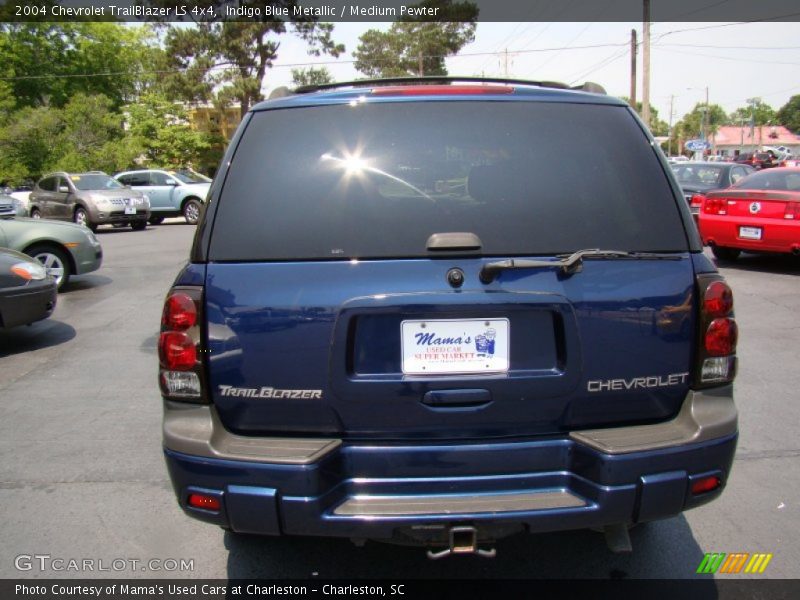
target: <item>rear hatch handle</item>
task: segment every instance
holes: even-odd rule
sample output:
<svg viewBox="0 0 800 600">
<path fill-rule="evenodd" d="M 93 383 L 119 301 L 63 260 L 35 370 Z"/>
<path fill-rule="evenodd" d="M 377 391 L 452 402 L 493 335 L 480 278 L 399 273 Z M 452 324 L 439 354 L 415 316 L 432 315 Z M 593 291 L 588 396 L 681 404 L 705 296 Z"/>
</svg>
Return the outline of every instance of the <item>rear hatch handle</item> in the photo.
<svg viewBox="0 0 800 600">
<path fill-rule="evenodd" d="M 502 270 L 548 268 L 558 268 L 563 275 L 568 276 L 581 271 L 584 259 L 619 259 L 642 260 L 681 260 L 681 254 L 675 254 L 595 249 L 583 249 L 570 254 L 557 255 L 554 260 L 509 259 L 484 264 L 480 272 L 480 281 L 485 284 L 491 283 Z"/>
</svg>

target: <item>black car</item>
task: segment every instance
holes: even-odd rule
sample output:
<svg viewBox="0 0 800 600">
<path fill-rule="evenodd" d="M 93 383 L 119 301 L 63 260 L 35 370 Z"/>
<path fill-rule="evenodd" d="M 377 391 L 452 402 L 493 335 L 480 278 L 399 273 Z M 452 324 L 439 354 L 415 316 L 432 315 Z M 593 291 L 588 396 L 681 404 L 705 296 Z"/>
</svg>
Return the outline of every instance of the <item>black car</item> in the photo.
<svg viewBox="0 0 800 600">
<path fill-rule="evenodd" d="M 744 164 L 711 162 L 690 162 L 673 164 L 672 169 L 681 188 L 685 198 L 691 209 L 695 222 L 703 199 L 699 198 L 693 202 L 692 197 L 696 195 L 701 195 L 714 190 L 726 188 L 755 171 L 753 167 Z"/>
<path fill-rule="evenodd" d="M 5 248 L 0 248 L 0 329 L 8 329 L 16 326 L 28 324 L 47 318 L 52 314 L 56 304 L 57 290 L 54 278 L 47 275 L 45 268 L 36 260 L 24 254 Z"/>
</svg>

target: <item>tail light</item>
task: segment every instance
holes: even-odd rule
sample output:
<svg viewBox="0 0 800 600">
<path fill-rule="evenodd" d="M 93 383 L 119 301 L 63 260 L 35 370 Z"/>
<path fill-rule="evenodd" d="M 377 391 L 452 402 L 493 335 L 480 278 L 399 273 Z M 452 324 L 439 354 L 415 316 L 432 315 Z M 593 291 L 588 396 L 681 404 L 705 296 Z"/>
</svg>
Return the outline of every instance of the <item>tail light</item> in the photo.
<svg viewBox="0 0 800 600">
<path fill-rule="evenodd" d="M 800 202 L 787 202 L 784 215 L 784 219 L 788 219 L 795 220 L 800 219 Z"/>
<path fill-rule="evenodd" d="M 201 288 L 180 286 L 172 289 L 166 298 L 162 315 L 161 330 L 158 346 L 160 367 L 159 380 L 162 396 L 166 399 L 193 402 L 207 402 L 204 391 L 201 353 L 201 304 L 202 292 Z"/>
<path fill-rule="evenodd" d="M 690 203 L 690 207 L 699 209 L 703 204 L 706 198 L 703 194 L 693 194 L 691 197 Z"/>
<path fill-rule="evenodd" d="M 694 381 L 694 387 L 701 388 L 724 384 L 732 382 L 736 373 L 736 346 L 738 339 L 738 329 L 733 313 L 733 296 L 731 290 L 719 274 L 702 274 L 697 276 L 697 284 L 700 301 L 699 308 L 699 334 Z"/>
<path fill-rule="evenodd" d="M 706 214 L 723 215 L 727 215 L 727 200 L 723 198 L 710 197 L 704 197 L 702 205 L 703 205 L 703 210 Z"/>
</svg>

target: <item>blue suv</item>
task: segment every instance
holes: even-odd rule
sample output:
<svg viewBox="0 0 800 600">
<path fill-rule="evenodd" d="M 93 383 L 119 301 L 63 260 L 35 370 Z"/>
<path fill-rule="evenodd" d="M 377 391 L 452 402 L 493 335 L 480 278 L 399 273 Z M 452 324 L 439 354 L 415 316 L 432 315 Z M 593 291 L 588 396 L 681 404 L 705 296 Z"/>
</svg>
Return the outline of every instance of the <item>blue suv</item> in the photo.
<svg viewBox="0 0 800 600">
<path fill-rule="evenodd" d="M 161 390 L 164 400 L 163 446 L 179 505 L 191 516 L 239 533 L 376 539 L 427 546 L 434 557 L 455 553 L 493 554 L 492 541 L 514 533 L 600 527 L 614 550 L 629 549 L 629 525 L 673 516 L 718 497 L 727 481 L 737 442 L 737 412 L 732 398 L 737 332 L 731 291 L 703 251 L 689 209 L 662 153 L 630 107 L 591 83 L 576 89 L 558 84 L 461 78 L 365 81 L 303 89 L 253 106 L 237 131 L 211 188 L 189 260 L 166 297 L 159 344 Z"/>
</svg>

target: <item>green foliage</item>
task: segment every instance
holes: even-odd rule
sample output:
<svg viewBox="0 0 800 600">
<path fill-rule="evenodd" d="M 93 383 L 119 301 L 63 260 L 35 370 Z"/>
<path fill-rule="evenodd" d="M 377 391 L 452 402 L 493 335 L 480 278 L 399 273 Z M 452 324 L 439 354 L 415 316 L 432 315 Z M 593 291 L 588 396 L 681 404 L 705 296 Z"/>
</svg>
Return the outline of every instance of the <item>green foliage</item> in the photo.
<svg viewBox="0 0 800 600">
<path fill-rule="evenodd" d="M 89 95 L 102 94 L 111 100 L 112 106 L 117 107 L 132 99 L 139 90 L 155 82 L 154 65 L 158 64 L 163 51 L 152 45 L 155 40 L 152 27 L 129 28 L 117 23 L 100 22 L 49 23 L 33 22 L 29 23 L 0 23 L 0 73 L 6 77 L 14 77 L 9 81 L 17 109 L 27 106 L 48 106 L 63 107 L 77 92 Z"/>
<path fill-rule="evenodd" d="M 201 163 L 216 141 L 208 134 L 193 130 L 188 123 L 186 111 L 182 106 L 169 101 L 162 96 L 151 93 L 143 96 L 139 102 L 126 107 L 128 127 L 128 133 L 132 146 L 139 149 L 140 163 L 150 167 L 181 166 L 191 163 Z"/>
<path fill-rule="evenodd" d="M 458 53 L 462 47 L 474 40 L 478 10 L 472 2 L 456 2 L 452 0 L 427 0 L 418 6 L 436 6 L 444 9 L 444 14 L 453 15 L 453 22 L 430 22 L 408 21 L 394 22 L 386 33 L 372 28 L 359 37 L 360 44 L 353 54 L 356 60 L 355 68 L 370 78 L 383 77 L 436 75 L 448 75 L 444 58 Z"/>
<path fill-rule="evenodd" d="M 776 117 L 780 124 L 788 128 L 792 132 L 800 134 L 800 95 L 793 95 L 785 105 L 778 110 Z"/>
<path fill-rule="evenodd" d="M 775 111 L 772 107 L 758 99 L 754 106 L 749 105 L 738 108 L 730 114 L 730 122 L 734 124 L 740 124 L 743 122 L 748 125 L 751 121 L 751 117 L 754 118 L 754 124 L 757 126 L 766 125 L 771 122 L 773 123 L 777 120 Z"/>
<path fill-rule="evenodd" d="M 653 136 L 665 136 L 669 134 L 669 124 L 658 117 L 658 110 L 651 105 L 650 108 L 650 129 Z M 637 101 L 635 109 L 638 114 L 641 115 L 643 105 L 641 101 Z M 620 98 L 629 104 L 630 100 L 627 96 L 623 96 Z"/>
<path fill-rule="evenodd" d="M 672 141 L 672 148 L 682 152 L 683 148 L 679 144 L 689 139 L 701 138 L 703 130 L 703 122 L 706 106 L 704 103 L 697 103 L 694 108 L 681 119 L 673 128 Z M 711 104 L 708 108 L 708 119 L 706 122 L 708 138 L 710 137 L 717 131 L 720 126 L 729 122 L 728 117 L 721 105 Z"/>
<path fill-rule="evenodd" d="M 47 107 L 32 108 L 27 106 L 9 117 L 4 126 L 0 128 L 0 182 L 17 183 L 29 178 L 36 178 L 50 168 L 54 161 L 54 141 L 60 134 L 63 128 L 63 123 L 60 110 Z"/>
<path fill-rule="evenodd" d="M 332 76 L 326 67 L 318 68 L 311 67 L 306 69 L 292 69 L 291 72 L 293 85 L 296 87 L 314 85 L 321 85 L 335 82 Z"/>
<path fill-rule="evenodd" d="M 344 46 L 332 40 L 333 24 L 307 20 L 290 22 L 278 21 L 250 22 L 199 22 L 195 28 L 169 28 L 165 40 L 170 69 L 181 71 L 165 78 L 164 88 L 168 97 L 188 101 L 215 101 L 218 105 L 238 101 L 243 116 L 251 105 L 262 99 L 261 88 L 267 72 L 278 55 L 280 35 L 292 34 L 307 42 L 309 55 L 319 56 L 324 53 L 335 57 L 344 52 Z M 298 4 L 298 0 L 275 0 L 269 4 L 288 8 L 291 14 L 292 8 Z M 206 2 L 221 12 L 221 2 Z"/>
</svg>

